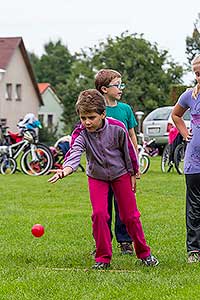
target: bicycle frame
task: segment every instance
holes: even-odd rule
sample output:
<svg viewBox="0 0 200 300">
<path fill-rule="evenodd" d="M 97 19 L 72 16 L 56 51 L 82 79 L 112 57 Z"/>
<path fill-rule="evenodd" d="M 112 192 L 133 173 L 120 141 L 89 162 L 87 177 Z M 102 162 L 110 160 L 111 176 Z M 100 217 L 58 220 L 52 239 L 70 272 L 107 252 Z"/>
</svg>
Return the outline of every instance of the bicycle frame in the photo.
<svg viewBox="0 0 200 300">
<path fill-rule="evenodd" d="M 146 149 L 142 147 L 144 146 L 138 145 L 138 159 L 139 163 L 140 171 L 141 174 L 145 174 L 148 170 L 150 166 L 150 161 L 149 154 L 144 150 Z"/>
<path fill-rule="evenodd" d="M 35 176 L 46 174 L 53 166 L 53 158 L 50 149 L 46 146 L 38 142 L 37 134 L 36 133 L 35 128 L 28 128 L 23 129 L 23 135 L 21 131 L 18 141 L 12 143 L 9 141 L 4 144 L 0 147 L 0 173 L 5 175 L 6 174 L 13 174 L 17 167 L 17 159 L 20 155 L 20 167 L 23 172 L 28 175 Z"/>
<path fill-rule="evenodd" d="M 37 157 L 35 151 L 35 144 L 28 141 L 24 139 L 24 140 L 21 141 L 15 144 L 14 144 L 7 146 L 0 146 L 0 156 L 3 152 L 4 154 L 6 153 L 9 157 L 14 159 L 16 160 L 20 153 L 24 151 L 29 145 L 31 147 L 31 151 L 33 160 L 37 160 Z"/>
<path fill-rule="evenodd" d="M 155 141 L 155 139 L 150 139 L 152 140 L 146 141 L 144 139 L 144 135 L 143 133 L 139 133 L 137 136 L 139 141 L 138 144 L 138 148 L 141 152 L 141 148 L 143 149 L 142 154 L 143 154 L 147 153 L 146 154 L 151 157 L 156 156 L 159 154 L 158 148 L 156 148 Z"/>
</svg>

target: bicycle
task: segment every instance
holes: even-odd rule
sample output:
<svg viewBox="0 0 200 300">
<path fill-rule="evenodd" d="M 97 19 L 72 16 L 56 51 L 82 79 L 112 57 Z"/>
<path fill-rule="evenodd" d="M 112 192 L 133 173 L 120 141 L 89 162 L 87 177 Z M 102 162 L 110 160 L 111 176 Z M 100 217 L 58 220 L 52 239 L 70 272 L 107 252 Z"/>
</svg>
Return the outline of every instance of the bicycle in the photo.
<svg viewBox="0 0 200 300">
<path fill-rule="evenodd" d="M 54 163 L 53 167 L 56 169 L 62 169 L 63 167 L 64 159 L 67 152 L 69 151 L 70 147 L 71 136 L 69 134 L 58 139 L 54 145 L 55 146 L 51 146 L 50 149 L 54 159 Z M 84 171 L 85 173 L 85 168 L 80 164 L 79 163 L 79 167 L 83 173 Z"/>
<path fill-rule="evenodd" d="M 173 171 L 174 164 L 172 159 L 171 158 L 171 145 L 169 144 L 167 144 L 164 148 L 161 158 L 161 169 L 163 173 L 169 173 L 172 169 Z"/>
<path fill-rule="evenodd" d="M 178 145 L 175 149 L 174 156 L 174 164 L 177 171 L 179 175 L 185 174 L 184 173 L 184 160 L 186 145 L 187 145 L 185 141 L 182 142 L 182 143 Z"/>
<path fill-rule="evenodd" d="M 143 133 L 139 133 L 138 136 L 138 138 L 141 144 L 138 144 L 138 156 L 140 171 L 141 174 L 145 174 L 148 170 L 150 166 L 150 157 L 152 157 L 158 155 L 159 151 L 157 147 L 156 149 L 155 139 L 153 139 L 149 141 L 148 142 L 144 140 L 144 136 Z"/>
<path fill-rule="evenodd" d="M 9 141 L 8 142 L 7 137 L 6 132 L 9 127 L 4 125 L 0 123 L 0 146 L 7 145 L 8 145 Z"/>
<path fill-rule="evenodd" d="M 161 168 L 162 172 L 167 173 L 168 173 L 173 170 L 174 170 L 174 166 L 179 175 L 182 175 L 183 173 L 183 169 L 185 150 L 186 144 L 183 140 L 181 135 L 178 135 L 174 145 L 170 144 L 167 144 L 164 149 L 161 158 Z"/>
<path fill-rule="evenodd" d="M 138 145 L 138 157 L 140 172 L 141 174 L 145 174 L 148 170 L 150 166 L 150 159 L 148 154 L 146 153 L 144 148 L 140 145 Z"/>
<path fill-rule="evenodd" d="M 50 149 L 46 145 L 39 143 L 37 137 L 36 133 L 34 129 L 24 129 L 19 133 L 15 134 L 11 132 L 7 134 L 3 133 L 3 141 L 0 147 L 0 170 L 1 174 L 12 174 L 16 171 L 17 167 L 17 158 L 21 155 L 20 161 L 20 165 L 21 169 L 25 174 L 33 176 L 43 175 L 48 173 L 51 168 L 52 170 L 53 162 L 53 158 Z M 15 139 L 18 139 L 18 142 L 14 142 L 10 141 L 14 138 L 15 135 Z"/>
</svg>

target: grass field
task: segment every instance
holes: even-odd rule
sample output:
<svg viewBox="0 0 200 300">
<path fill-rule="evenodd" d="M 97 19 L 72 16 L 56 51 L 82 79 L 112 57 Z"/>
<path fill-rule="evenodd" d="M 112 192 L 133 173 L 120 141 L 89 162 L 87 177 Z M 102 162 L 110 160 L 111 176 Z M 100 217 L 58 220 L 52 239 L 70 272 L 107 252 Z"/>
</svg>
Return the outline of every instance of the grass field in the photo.
<svg viewBox="0 0 200 300">
<path fill-rule="evenodd" d="M 137 186 L 137 200 L 146 237 L 154 255 L 160 260 L 159 267 L 149 268 L 141 265 L 135 256 L 121 256 L 115 239 L 113 241 L 113 257 L 110 271 L 92 271 L 93 259 L 89 253 L 95 248 L 91 232 L 91 209 L 88 196 L 86 175 L 79 171 L 54 185 L 47 183 L 49 176 L 33 177 L 19 173 L 8 176 L 0 175 L 0 192 L 1 196 L 0 205 L 1 212 L 0 225 L 0 274 L 1 278 L 0 291 L 0 299 L 19 300 L 29 299 L 33 300 L 90 299 L 121 299 L 125 300 L 166 299 L 198 299 L 200 279 L 200 267 L 196 264 L 188 265 L 186 260 L 185 239 L 185 190 L 184 177 L 176 173 L 164 174 L 160 170 L 160 157 L 151 159 L 151 167 L 147 174 L 143 175 Z M 31 228 L 34 223 L 42 223 L 45 227 L 45 235 L 40 238 L 32 237 Z"/>
</svg>

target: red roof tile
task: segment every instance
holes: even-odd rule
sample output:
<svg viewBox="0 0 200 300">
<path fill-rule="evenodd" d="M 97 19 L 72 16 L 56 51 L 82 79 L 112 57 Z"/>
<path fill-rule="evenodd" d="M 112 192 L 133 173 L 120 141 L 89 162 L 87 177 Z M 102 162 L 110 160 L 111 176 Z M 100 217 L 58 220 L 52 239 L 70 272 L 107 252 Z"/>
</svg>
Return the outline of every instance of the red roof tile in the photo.
<svg viewBox="0 0 200 300">
<path fill-rule="evenodd" d="M 38 83 L 39 90 L 42 95 L 46 90 L 49 86 L 50 88 L 50 84 L 48 83 Z"/>
<path fill-rule="evenodd" d="M 6 70 L 6 69 L 13 54 L 15 49 L 18 47 L 21 41 L 21 38 L 17 37 L 13 37 L 15 38 L 0 38 L 0 69 L 2 69 Z"/>
<path fill-rule="evenodd" d="M 39 100 L 42 105 L 43 101 L 37 85 L 36 81 L 31 64 L 26 50 L 23 41 L 24 40 L 20 37 L 3 37 L 5 38 L 0 37 L 0 69 L 2 69 L 6 70 L 12 56 L 13 55 L 16 48 L 19 47 L 20 50 L 27 68 L 34 87 Z"/>
</svg>

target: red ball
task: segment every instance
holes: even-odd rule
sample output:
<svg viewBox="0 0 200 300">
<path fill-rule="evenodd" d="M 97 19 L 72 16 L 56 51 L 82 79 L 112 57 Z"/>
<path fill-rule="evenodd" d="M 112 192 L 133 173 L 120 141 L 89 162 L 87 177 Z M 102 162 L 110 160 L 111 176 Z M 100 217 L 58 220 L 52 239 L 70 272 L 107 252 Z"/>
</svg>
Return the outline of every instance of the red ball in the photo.
<svg viewBox="0 0 200 300">
<path fill-rule="evenodd" d="M 36 237 L 41 237 L 44 233 L 44 227 L 40 224 L 35 224 L 32 228 L 31 233 L 32 231 L 32 234 Z"/>
</svg>

